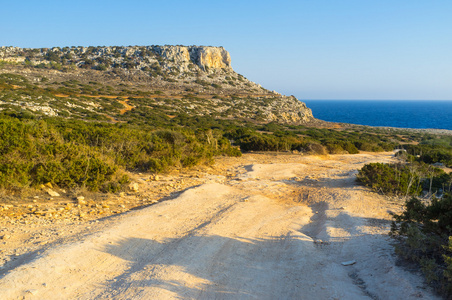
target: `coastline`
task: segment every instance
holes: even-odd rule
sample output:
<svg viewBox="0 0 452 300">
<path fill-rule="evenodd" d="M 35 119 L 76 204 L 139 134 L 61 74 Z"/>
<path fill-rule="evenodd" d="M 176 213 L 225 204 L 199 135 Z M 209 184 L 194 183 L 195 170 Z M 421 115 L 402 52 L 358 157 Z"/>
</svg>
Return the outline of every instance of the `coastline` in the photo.
<svg viewBox="0 0 452 300">
<path fill-rule="evenodd" d="M 308 101 L 304 100 L 307 105 L 312 111 L 314 117 L 331 122 L 334 122 L 385 128 L 396 128 L 401 130 L 422 129 L 428 130 L 420 132 L 429 132 L 437 134 L 450 134 L 447 130 L 452 130 L 452 120 L 450 116 L 452 112 L 452 101 L 422 100 L 322 100 Z"/>
<path fill-rule="evenodd" d="M 402 131 L 407 131 L 419 133 L 425 133 L 441 135 L 452 135 L 452 130 L 444 129 L 425 129 L 407 128 L 387 127 L 373 127 L 375 128 L 388 129 Z M 371 127 L 373 126 L 368 126 Z"/>
<path fill-rule="evenodd" d="M 349 123 L 337 122 L 326 121 L 319 119 L 315 118 L 306 124 L 306 125 L 310 127 L 314 127 L 327 128 L 331 129 L 334 128 L 351 128 L 362 129 L 364 130 L 370 128 L 375 129 L 379 129 L 391 131 L 407 132 L 422 133 L 441 135 L 452 135 L 452 130 L 446 129 L 424 128 L 408 128 L 385 126 L 378 126 L 362 125 Z"/>
</svg>

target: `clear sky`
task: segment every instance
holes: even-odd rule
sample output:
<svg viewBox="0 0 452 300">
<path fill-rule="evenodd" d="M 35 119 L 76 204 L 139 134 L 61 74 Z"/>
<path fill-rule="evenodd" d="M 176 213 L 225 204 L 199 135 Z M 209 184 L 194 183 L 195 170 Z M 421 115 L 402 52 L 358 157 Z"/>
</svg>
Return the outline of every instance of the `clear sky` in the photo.
<svg viewBox="0 0 452 300">
<path fill-rule="evenodd" d="M 148 1 L 86 0 L 70 1 L 4 1 L 0 4 L 0 45 L 24 47 L 142 45 L 200 45 L 223 46 L 231 53 L 233 67 L 237 72 L 269 89 L 285 94 L 292 94 L 301 99 L 425 99 L 452 100 L 452 0 L 327 0 L 271 1 L 262 0 L 194 1 L 176 1 L 170 0 Z"/>
</svg>

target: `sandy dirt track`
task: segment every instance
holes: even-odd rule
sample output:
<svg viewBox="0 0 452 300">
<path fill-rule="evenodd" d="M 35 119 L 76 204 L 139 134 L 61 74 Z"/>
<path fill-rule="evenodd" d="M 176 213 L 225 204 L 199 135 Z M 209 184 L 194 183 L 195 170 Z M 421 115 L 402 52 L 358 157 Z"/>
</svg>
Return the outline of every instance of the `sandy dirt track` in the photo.
<svg viewBox="0 0 452 300">
<path fill-rule="evenodd" d="M 400 205 L 355 184 L 357 169 L 370 162 L 387 162 L 393 159 L 391 153 L 320 157 L 293 155 L 278 156 L 251 154 L 238 158 L 223 158 L 216 163 L 233 175 L 227 176 L 211 176 L 202 184 L 188 188 L 176 198 L 122 215 L 99 231 L 85 236 L 79 241 L 56 246 L 6 273 L 0 280 L 0 299 L 332 299 L 436 299 L 427 288 L 420 277 L 397 266 L 390 238 L 386 235 L 389 230 L 390 211 L 398 212 Z M 356 263 L 345 266 L 341 263 L 350 261 Z M 147 188 L 143 182 L 141 189 Z"/>
</svg>

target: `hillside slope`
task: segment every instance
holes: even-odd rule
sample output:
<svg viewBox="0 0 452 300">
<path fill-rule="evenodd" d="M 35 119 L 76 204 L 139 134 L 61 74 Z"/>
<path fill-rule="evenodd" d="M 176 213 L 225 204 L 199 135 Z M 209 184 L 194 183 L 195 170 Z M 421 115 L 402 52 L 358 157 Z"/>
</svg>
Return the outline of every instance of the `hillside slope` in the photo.
<svg viewBox="0 0 452 300">
<path fill-rule="evenodd" d="M 313 120 L 312 112 L 301 102 L 293 96 L 285 96 L 267 90 L 232 70 L 230 54 L 223 47 L 185 46 L 130 46 L 128 47 L 77 47 L 30 49 L 11 47 L 0 47 L 0 109 L 27 110 L 33 114 L 113 121 L 127 121 L 138 118 L 144 119 L 157 115 L 163 118 L 169 118 L 182 114 L 206 116 L 225 119 L 243 119 L 263 123 L 275 121 L 290 124 L 302 124 Z"/>
</svg>

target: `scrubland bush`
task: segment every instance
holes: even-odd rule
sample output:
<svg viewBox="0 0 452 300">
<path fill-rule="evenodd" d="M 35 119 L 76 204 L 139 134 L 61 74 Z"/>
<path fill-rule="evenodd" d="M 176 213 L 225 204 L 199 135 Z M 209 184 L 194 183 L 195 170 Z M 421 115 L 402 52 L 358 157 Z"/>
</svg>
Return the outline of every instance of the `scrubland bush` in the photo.
<svg viewBox="0 0 452 300">
<path fill-rule="evenodd" d="M 357 178 L 360 182 L 378 192 L 394 195 L 419 195 L 422 190 L 421 179 L 421 166 L 416 165 L 398 164 L 371 163 L 364 166 L 358 173 Z"/>
<path fill-rule="evenodd" d="M 328 154 L 327 150 L 324 146 L 319 143 L 315 142 L 307 142 L 302 146 L 302 150 L 303 150 L 309 154 L 320 155 L 326 155 Z"/>
<path fill-rule="evenodd" d="M 359 171 L 358 180 L 375 190 L 383 193 L 401 195 L 419 195 L 423 188 L 430 195 L 441 192 L 441 198 L 423 199 L 413 197 L 406 201 L 403 213 L 394 216 L 390 234 L 400 242 L 396 246 L 396 253 L 405 259 L 417 264 L 425 276 L 426 281 L 433 286 L 435 290 L 448 299 L 452 299 L 452 196 L 449 192 L 452 184 L 452 174 L 446 174 L 443 170 L 421 163 L 412 161 L 408 163 L 392 164 L 375 163 L 366 165 Z M 414 157 L 401 150 L 398 158 L 405 158 L 413 159 Z"/>
<path fill-rule="evenodd" d="M 228 140 L 211 133 L 207 141 L 204 134 L 182 129 L 178 131 L 168 129 L 156 130 L 139 129 L 129 125 L 117 125 L 102 123 L 93 123 L 55 118 L 46 120 L 21 119 L 0 114 L 0 188 L 17 190 L 26 187 L 35 187 L 49 182 L 63 188 L 85 187 L 93 191 L 118 191 L 128 180 L 121 169 L 158 172 L 164 171 L 171 167 L 191 167 L 200 163 L 209 163 L 214 155 L 224 154 L 229 155 L 239 155 L 236 149 L 231 146 Z"/>
<path fill-rule="evenodd" d="M 18 189 L 22 187 L 31 187 L 50 182 L 59 186 L 69 188 L 77 186 L 84 186 L 93 191 L 100 190 L 103 184 L 113 180 L 115 175 L 118 177 L 119 169 L 112 160 L 87 146 L 65 141 L 63 137 L 54 126 L 50 125 L 43 120 L 39 121 L 30 120 L 26 121 L 21 121 L 17 119 L 2 117 L 0 121 L 0 187 L 7 189 Z"/>
<path fill-rule="evenodd" d="M 452 167 L 452 146 L 445 144 L 447 142 L 440 139 L 435 139 L 436 142 L 430 141 L 431 144 L 425 144 L 413 145 L 404 145 L 404 149 L 408 152 L 406 153 L 416 158 L 416 160 L 424 162 L 429 164 L 438 163 L 443 163 L 445 166 Z"/>
<path fill-rule="evenodd" d="M 395 215 L 390 234 L 400 242 L 396 247 L 396 252 L 404 258 L 418 264 L 424 274 L 426 279 L 434 288 L 438 292 L 448 299 L 452 298 L 452 194 L 445 194 L 441 199 L 433 198 L 431 202 L 427 204 L 419 199 L 412 198 L 406 202 L 404 212 L 399 215 Z"/>
<path fill-rule="evenodd" d="M 331 142 L 329 142 L 325 144 L 326 150 L 327 148 L 328 153 L 333 154 L 342 154 L 346 152 L 341 146 L 339 143 Z"/>
</svg>

